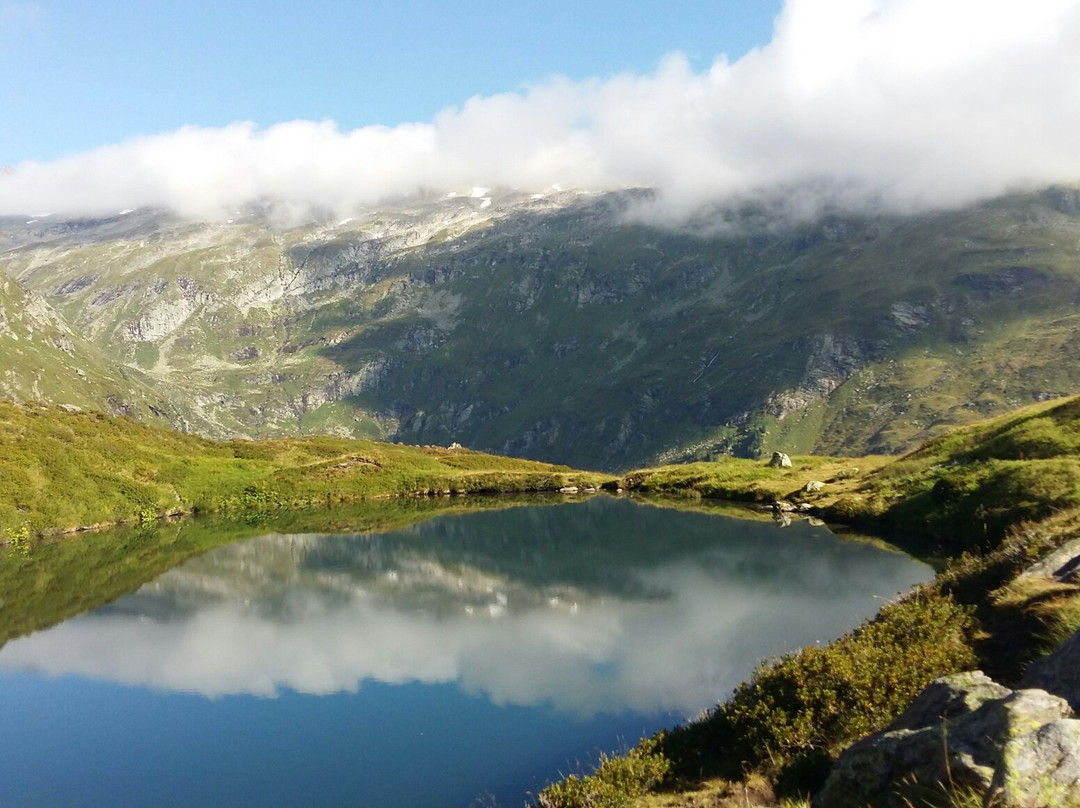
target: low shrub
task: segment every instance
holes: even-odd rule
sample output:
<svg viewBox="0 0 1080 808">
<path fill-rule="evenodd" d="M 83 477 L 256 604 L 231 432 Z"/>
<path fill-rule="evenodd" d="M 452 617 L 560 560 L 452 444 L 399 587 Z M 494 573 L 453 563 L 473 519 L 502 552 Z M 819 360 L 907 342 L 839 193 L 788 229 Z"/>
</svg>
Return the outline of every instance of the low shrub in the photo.
<svg viewBox="0 0 1080 808">
<path fill-rule="evenodd" d="M 541 808 L 629 808 L 637 798 L 645 794 L 664 779 L 670 768 L 670 761 L 658 751 L 659 738 L 645 739 L 623 756 L 610 756 L 601 753 L 600 762 L 592 775 L 571 775 L 543 789 L 538 796 L 536 807 Z"/>
<path fill-rule="evenodd" d="M 664 750 L 674 762 L 678 773 L 690 778 L 713 773 L 736 779 L 751 770 L 779 772 L 813 752 L 832 752 L 863 735 L 880 729 L 897 716 L 927 684 L 942 675 L 966 669 L 975 661 L 969 640 L 970 610 L 955 603 L 951 598 L 921 589 L 910 597 L 884 607 L 877 618 L 829 645 L 808 647 L 759 666 L 749 681 L 738 687 L 731 698 L 697 723 L 671 733 Z"/>
</svg>

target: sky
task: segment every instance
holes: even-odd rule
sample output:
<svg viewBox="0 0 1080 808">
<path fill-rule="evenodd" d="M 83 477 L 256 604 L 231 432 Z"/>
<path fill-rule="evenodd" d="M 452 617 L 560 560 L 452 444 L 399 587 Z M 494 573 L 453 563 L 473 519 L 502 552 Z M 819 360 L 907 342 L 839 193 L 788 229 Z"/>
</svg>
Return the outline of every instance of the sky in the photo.
<svg viewBox="0 0 1080 808">
<path fill-rule="evenodd" d="M 216 218 L 255 198 L 348 212 L 401 194 L 478 186 L 541 190 L 553 186 L 599 189 L 650 185 L 658 190 L 656 215 L 679 218 L 717 200 L 781 192 L 792 210 L 874 206 L 903 211 L 955 205 L 1007 190 L 1080 178 L 1080 0 L 670 0 L 510 3 L 492 0 L 353 2 L 42 0 L 0 0 L 0 214 L 98 213 L 161 204 L 193 216 Z"/>
</svg>

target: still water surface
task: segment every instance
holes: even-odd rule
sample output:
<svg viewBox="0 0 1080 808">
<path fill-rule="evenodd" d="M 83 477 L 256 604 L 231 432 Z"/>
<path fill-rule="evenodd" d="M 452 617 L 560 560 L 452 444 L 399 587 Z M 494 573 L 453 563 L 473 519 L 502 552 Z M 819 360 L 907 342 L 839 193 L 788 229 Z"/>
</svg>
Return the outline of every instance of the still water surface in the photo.
<svg viewBox="0 0 1080 808">
<path fill-rule="evenodd" d="M 374 535 L 271 535 L 218 548 L 175 568 L 127 597 L 3 646 L 0 656 L 0 806 L 400 806 L 442 808 L 522 805 L 550 779 L 593 761 L 599 749 L 614 750 L 722 700 L 764 658 L 838 635 L 932 572 L 910 558 L 865 544 L 841 542 L 824 528 L 797 521 L 788 527 L 646 506 L 602 496 L 583 503 L 529 507 L 441 517 L 399 531 Z"/>
</svg>

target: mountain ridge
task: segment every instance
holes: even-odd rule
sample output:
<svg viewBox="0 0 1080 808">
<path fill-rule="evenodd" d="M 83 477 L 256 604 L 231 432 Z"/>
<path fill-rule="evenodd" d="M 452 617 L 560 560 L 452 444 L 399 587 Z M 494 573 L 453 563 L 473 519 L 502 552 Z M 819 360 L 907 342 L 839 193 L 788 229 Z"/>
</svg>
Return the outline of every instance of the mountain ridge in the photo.
<svg viewBox="0 0 1080 808">
<path fill-rule="evenodd" d="M 253 210 L 218 224 L 184 222 L 165 211 L 138 211 L 96 220 L 30 224 L 10 217 L 0 221 L 0 270 L 54 309 L 66 324 L 117 366 L 140 378 L 161 400 L 154 406 L 180 429 L 220 437 L 328 434 L 446 445 L 456 441 L 488 451 L 604 469 L 779 450 L 838 454 L 895 453 L 955 426 L 1010 408 L 1080 390 L 1080 258 L 1080 191 L 1070 185 L 1003 197 L 961 209 L 908 216 L 828 216 L 809 222 L 783 224 L 749 208 L 716 213 L 711 230 L 692 232 L 648 225 L 627 216 L 645 191 L 595 194 L 567 191 L 428 197 L 350 218 L 290 227 Z M 8 396 L 33 400 L 32 385 L 11 384 Z M 135 417 L 161 417 L 140 405 L 131 408 Z"/>
</svg>

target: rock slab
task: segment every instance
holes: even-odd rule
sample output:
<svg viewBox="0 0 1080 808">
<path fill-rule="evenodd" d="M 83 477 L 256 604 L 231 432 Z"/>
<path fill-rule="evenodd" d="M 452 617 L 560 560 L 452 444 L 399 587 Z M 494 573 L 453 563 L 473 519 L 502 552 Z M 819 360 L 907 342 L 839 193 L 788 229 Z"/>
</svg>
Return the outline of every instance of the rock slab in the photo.
<svg viewBox="0 0 1080 808">
<path fill-rule="evenodd" d="M 948 793 L 976 792 L 1001 808 L 1038 808 L 1042 806 L 1080 807 L 1080 724 L 1066 700 L 1041 689 L 1009 690 L 978 671 L 947 676 L 933 682 L 898 719 L 883 731 L 864 738 L 845 751 L 834 766 L 823 789 L 814 797 L 813 808 L 902 808 L 941 801 Z"/>
</svg>

